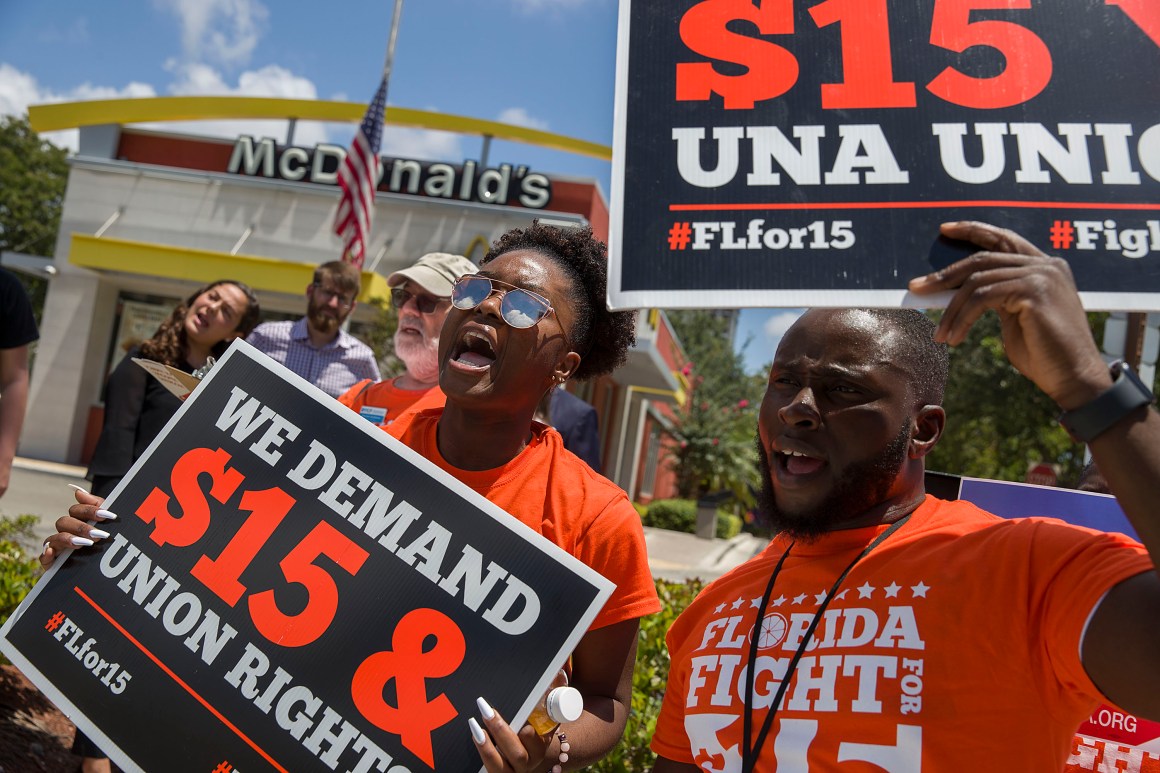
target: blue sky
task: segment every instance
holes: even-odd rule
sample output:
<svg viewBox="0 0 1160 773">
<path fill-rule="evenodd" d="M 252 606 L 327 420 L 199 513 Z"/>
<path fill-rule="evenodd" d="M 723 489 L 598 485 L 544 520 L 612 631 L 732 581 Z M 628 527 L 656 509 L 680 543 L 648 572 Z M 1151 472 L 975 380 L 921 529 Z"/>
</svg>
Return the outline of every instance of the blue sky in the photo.
<svg viewBox="0 0 1160 773">
<path fill-rule="evenodd" d="M 42 3 L 0 2 L 0 114 L 22 114 L 30 104 L 117 97 L 226 94 L 368 101 L 376 88 L 384 60 L 393 0 L 347 0 L 325 4 L 298 0 L 106 0 L 100 3 L 58 0 Z M 528 126 L 608 145 L 612 142 L 617 0 L 407 0 L 404 5 L 388 99 L 390 105 L 450 113 Z M 611 164 L 599 160 L 498 141 L 491 148 L 490 163 L 522 163 L 542 172 L 596 179 L 607 195 Z M 387 128 L 383 153 L 419 158 L 457 161 L 480 156 L 480 140 L 466 135 Z M 752 370 L 768 362 L 788 318 L 784 311 L 748 310 L 742 312 L 738 342 L 753 334 L 745 359 Z M 242 132 L 284 138 L 284 124 L 250 121 L 167 124 L 158 128 L 235 137 Z M 309 145 L 322 140 L 348 144 L 354 125 L 299 125 L 295 144 Z M 75 149 L 76 132 L 49 134 L 50 141 Z"/>
</svg>

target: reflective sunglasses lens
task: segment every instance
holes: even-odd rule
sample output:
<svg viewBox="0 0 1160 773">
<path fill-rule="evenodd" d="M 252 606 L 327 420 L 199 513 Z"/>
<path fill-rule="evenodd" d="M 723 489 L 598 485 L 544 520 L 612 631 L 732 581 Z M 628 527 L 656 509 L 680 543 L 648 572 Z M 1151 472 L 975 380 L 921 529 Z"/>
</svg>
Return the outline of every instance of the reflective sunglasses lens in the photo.
<svg viewBox="0 0 1160 773">
<path fill-rule="evenodd" d="M 501 313 L 506 323 L 515 328 L 524 329 L 532 327 L 538 323 L 546 314 L 550 306 L 544 304 L 540 299 L 521 289 L 514 289 L 506 293 L 501 304 Z"/>
<path fill-rule="evenodd" d="M 393 307 L 397 309 L 401 308 L 406 302 L 410 295 L 407 291 L 399 288 L 395 288 L 391 290 L 391 302 Z"/>
<path fill-rule="evenodd" d="M 487 298 L 491 291 L 491 281 L 485 278 L 473 277 L 460 278 L 453 287 L 452 296 L 452 304 L 457 308 L 464 310 L 475 308 Z"/>
</svg>

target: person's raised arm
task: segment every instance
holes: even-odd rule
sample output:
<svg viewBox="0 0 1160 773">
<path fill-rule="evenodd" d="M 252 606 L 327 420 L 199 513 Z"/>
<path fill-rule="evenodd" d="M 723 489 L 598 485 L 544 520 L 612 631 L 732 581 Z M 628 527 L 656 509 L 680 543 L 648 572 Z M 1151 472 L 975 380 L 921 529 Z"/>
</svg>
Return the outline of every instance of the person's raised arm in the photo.
<svg viewBox="0 0 1160 773">
<path fill-rule="evenodd" d="M 971 325 L 989 308 L 999 313 L 1004 344 L 1009 361 L 1067 412 L 1084 406 L 1112 386 L 1112 378 L 1095 345 L 1067 262 L 1048 256 L 1014 232 L 981 223 L 962 222 L 942 225 L 943 235 L 977 244 L 983 251 L 933 274 L 913 280 L 909 288 L 917 294 L 954 290 L 935 337 L 953 345 L 963 342 Z M 1160 720 L 1160 581 L 1154 571 L 1132 577 L 1111 588 L 1092 616 L 1083 641 L 1082 661 L 1090 677 L 1108 698 L 1131 713 Z M 1160 513 L 1155 505 L 1160 497 L 1160 416 L 1150 406 L 1142 406 L 1126 414 L 1090 442 L 1091 451 L 1110 488 L 1147 549 L 1154 566 L 1160 566 Z"/>
<path fill-rule="evenodd" d="M 9 485 L 11 469 L 26 411 L 29 384 L 28 345 L 4 349 L 0 349 L 0 497 L 5 493 Z"/>
</svg>

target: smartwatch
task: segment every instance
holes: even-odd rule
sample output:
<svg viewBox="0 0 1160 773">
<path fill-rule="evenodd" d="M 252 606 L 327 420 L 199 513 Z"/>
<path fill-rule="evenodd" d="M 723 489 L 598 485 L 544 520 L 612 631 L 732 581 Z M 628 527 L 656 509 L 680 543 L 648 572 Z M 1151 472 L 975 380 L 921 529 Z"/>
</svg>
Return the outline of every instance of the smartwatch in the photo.
<svg viewBox="0 0 1160 773">
<path fill-rule="evenodd" d="M 1113 383 L 1111 387 L 1081 407 L 1060 413 L 1059 421 L 1073 439 L 1079 442 L 1088 443 L 1137 409 L 1155 402 L 1155 397 L 1152 392 L 1126 363 L 1118 360 L 1109 365 Z"/>
</svg>

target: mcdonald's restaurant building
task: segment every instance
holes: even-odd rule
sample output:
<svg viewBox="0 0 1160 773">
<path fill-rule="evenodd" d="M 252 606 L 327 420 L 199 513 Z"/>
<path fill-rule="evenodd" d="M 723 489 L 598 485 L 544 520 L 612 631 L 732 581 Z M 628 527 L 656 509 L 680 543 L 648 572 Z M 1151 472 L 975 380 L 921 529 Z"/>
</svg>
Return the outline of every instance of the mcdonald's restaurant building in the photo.
<svg viewBox="0 0 1160 773">
<path fill-rule="evenodd" d="M 179 301 L 204 283 L 223 278 L 239 279 L 255 288 L 262 302 L 263 319 L 298 319 L 305 311 L 304 293 L 316 265 L 337 258 L 342 246 L 332 230 L 339 194 L 335 175 L 346 149 L 333 145 L 295 146 L 292 139 L 242 136 L 229 140 L 133 128 L 137 121 L 222 117 L 219 99 L 214 114 L 199 115 L 188 99 L 164 98 L 33 107 L 29 116 L 36 130 L 80 127 L 80 147 L 72 158 L 54 256 L 3 255 L 4 265 L 50 277 L 33 372 L 28 411 L 19 451 L 24 457 L 86 465 L 103 420 L 102 384 L 130 346 L 150 335 Z M 608 207 L 595 181 L 554 176 L 517 163 L 488 163 L 486 158 L 454 164 L 384 156 L 358 309 L 351 319 L 355 336 L 379 313 L 370 301 L 389 297 L 385 277 L 430 251 L 461 253 L 479 262 L 493 238 L 537 219 L 559 225 L 590 224 L 597 235 L 607 239 Z M 627 364 L 606 378 L 569 386 L 599 411 L 604 473 L 640 501 L 673 494 L 673 477 L 664 457 L 671 426 L 666 416 L 684 396 L 683 353 L 662 312 L 651 310 L 638 314 L 637 341 Z M 362 105 L 234 99 L 235 118 L 254 117 L 251 103 L 260 102 L 266 118 L 287 103 L 279 118 L 304 115 L 303 106 L 346 106 L 352 123 L 361 118 Z M 483 135 L 485 156 L 491 132 L 522 132 L 562 143 L 569 138 L 462 118 L 460 130 Z"/>
</svg>

